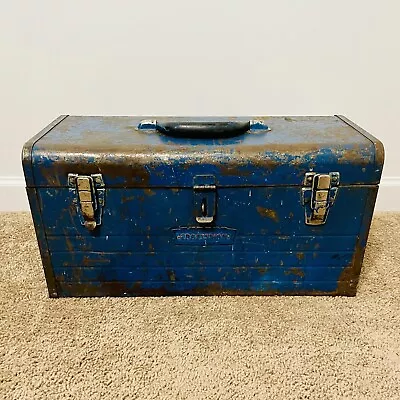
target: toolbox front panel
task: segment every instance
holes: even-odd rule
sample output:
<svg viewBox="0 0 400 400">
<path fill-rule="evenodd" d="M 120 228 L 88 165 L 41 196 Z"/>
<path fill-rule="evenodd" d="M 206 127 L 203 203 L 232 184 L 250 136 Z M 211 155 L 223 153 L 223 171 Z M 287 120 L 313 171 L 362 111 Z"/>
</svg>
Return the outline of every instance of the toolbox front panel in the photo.
<svg viewBox="0 0 400 400">
<path fill-rule="evenodd" d="M 341 286 L 348 284 L 355 257 L 366 243 L 360 243 L 360 238 L 370 221 L 365 222 L 365 210 L 371 208 L 372 193 L 376 195 L 376 186 L 340 186 L 334 206 L 330 210 L 325 225 L 311 226 L 305 224 L 305 211 L 301 201 L 301 187 L 217 188 L 216 217 L 213 227 L 203 228 L 196 223 L 193 211 L 193 190 L 188 188 L 106 189 L 102 223 L 93 231 L 89 231 L 81 223 L 68 188 L 38 188 L 37 192 L 54 274 L 59 296 L 143 295 L 176 294 L 313 294 L 341 293 Z"/>
</svg>

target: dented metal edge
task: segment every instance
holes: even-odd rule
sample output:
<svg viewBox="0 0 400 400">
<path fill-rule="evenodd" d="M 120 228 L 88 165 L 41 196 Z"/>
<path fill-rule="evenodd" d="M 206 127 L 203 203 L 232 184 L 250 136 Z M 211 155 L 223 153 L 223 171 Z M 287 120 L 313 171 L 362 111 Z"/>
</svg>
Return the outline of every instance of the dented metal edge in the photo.
<svg viewBox="0 0 400 400">
<path fill-rule="evenodd" d="M 34 145 L 42 138 L 61 122 L 69 116 L 67 115 L 61 115 L 53 121 L 38 133 L 25 143 L 22 150 L 21 159 L 25 176 L 26 186 L 31 187 L 35 185 L 33 174 L 32 157 L 32 153 Z"/>
<path fill-rule="evenodd" d="M 49 295 L 49 297 L 58 297 L 58 293 L 54 274 L 51 262 L 51 258 L 44 226 L 42 219 L 38 195 L 36 189 L 27 187 L 26 190 L 31 210 L 32 217 L 36 234 L 38 244 L 43 266 L 46 281 Z"/>
<path fill-rule="evenodd" d="M 348 125 L 357 131 L 367 139 L 371 141 L 375 148 L 375 159 L 376 167 L 380 169 L 380 173 L 377 178 L 378 184 L 379 182 L 383 167 L 385 155 L 384 145 L 381 141 L 371 134 L 344 116 L 342 115 L 334 115 Z"/>
</svg>

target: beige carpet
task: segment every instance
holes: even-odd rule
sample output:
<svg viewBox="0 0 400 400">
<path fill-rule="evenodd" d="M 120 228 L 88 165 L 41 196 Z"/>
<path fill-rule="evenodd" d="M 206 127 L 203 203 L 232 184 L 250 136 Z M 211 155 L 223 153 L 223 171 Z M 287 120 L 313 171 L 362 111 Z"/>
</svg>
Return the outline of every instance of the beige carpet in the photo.
<svg viewBox="0 0 400 400">
<path fill-rule="evenodd" d="M 26 213 L 0 215 L 0 399 L 235 399 L 400 399 L 400 214 L 378 214 L 374 219 L 358 294 L 356 298 L 292 297 L 227 297 L 48 299 L 30 216 Z"/>
</svg>

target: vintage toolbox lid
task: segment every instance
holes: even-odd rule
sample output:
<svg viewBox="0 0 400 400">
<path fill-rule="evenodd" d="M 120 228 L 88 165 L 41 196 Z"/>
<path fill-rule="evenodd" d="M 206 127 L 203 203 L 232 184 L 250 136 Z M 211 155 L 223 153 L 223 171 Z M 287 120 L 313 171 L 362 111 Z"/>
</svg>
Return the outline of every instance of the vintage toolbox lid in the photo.
<svg viewBox="0 0 400 400">
<path fill-rule="evenodd" d="M 175 117 L 141 117 L 119 116 L 115 117 L 61 116 L 25 145 L 23 151 L 23 162 L 27 186 L 38 187 L 68 187 L 68 174 L 92 175 L 101 174 L 106 187 L 193 187 L 195 175 L 214 175 L 217 186 L 241 186 L 302 185 L 306 173 L 312 171 L 320 173 L 339 173 L 341 185 L 379 184 L 383 165 L 384 152 L 382 143 L 344 117 L 339 116 L 287 117 L 211 117 L 207 118 Z"/>
</svg>

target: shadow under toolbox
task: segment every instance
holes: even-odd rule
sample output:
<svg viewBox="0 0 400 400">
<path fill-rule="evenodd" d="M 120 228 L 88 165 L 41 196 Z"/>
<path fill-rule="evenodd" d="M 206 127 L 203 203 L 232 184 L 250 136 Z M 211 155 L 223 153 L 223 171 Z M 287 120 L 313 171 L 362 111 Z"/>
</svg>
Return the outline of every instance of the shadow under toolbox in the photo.
<svg viewBox="0 0 400 400">
<path fill-rule="evenodd" d="M 28 194 L 50 297 L 81 296 L 184 295 L 267 295 L 271 294 L 336 295 L 355 295 L 384 160 L 384 151 L 381 142 L 342 116 L 316 117 L 274 117 L 246 118 L 104 117 L 61 116 L 28 142 L 23 148 L 23 164 Z"/>
</svg>

